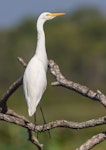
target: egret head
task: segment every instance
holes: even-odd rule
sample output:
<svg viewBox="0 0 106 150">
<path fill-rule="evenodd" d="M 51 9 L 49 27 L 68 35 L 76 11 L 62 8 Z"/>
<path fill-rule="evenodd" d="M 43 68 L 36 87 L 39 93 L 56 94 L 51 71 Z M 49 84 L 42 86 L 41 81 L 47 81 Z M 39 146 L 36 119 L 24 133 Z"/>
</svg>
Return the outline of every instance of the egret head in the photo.
<svg viewBox="0 0 106 150">
<path fill-rule="evenodd" d="M 37 30 L 38 32 L 42 31 L 43 27 L 43 24 L 48 20 L 50 20 L 57 16 L 61 16 L 65 14 L 66 13 L 55 13 L 46 12 L 42 13 L 39 17 L 37 21 Z"/>
<path fill-rule="evenodd" d="M 42 13 L 39 17 L 39 19 L 44 20 L 44 22 L 48 20 L 50 20 L 57 16 L 61 16 L 65 14 L 66 13 L 55 13 L 46 12 Z"/>
</svg>

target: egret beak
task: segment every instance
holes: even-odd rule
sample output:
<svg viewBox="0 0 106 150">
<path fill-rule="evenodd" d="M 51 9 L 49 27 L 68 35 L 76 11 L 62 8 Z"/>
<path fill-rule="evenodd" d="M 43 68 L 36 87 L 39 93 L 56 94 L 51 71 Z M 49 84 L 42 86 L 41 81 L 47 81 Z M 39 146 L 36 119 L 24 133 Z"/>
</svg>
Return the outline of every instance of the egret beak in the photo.
<svg viewBox="0 0 106 150">
<path fill-rule="evenodd" d="M 48 16 L 54 16 L 52 17 L 61 16 L 65 15 L 65 13 L 50 13 L 52 14 L 48 14 Z"/>
</svg>

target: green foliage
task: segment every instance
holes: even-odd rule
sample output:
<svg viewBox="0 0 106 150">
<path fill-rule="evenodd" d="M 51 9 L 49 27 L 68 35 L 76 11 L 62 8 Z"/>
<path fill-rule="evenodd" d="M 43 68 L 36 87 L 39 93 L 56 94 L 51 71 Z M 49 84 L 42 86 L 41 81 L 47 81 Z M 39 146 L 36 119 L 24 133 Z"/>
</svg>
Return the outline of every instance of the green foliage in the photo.
<svg viewBox="0 0 106 150">
<path fill-rule="evenodd" d="M 105 93 L 106 77 L 106 19 L 98 10 L 85 8 L 77 10 L 72 14 L 68 16 L 59 18 L 46 23 L 45 27 L 48 58 L 54 59 L 55 62 L 60 66 L 61 70 L 66 77 L 77 82 L 87 85 L 94 89 L 102 89 Z M 7 89 L 9 85 L 21 75 L 23 74 L 24 70 L 17 61 L 17 56 L 21 56 L 27 63 L 34 53 L 36 45 L 36 29 L 35 20 L 28 20 L 13 29 L 4 31 L 0 31 L 0 72 L 0 88 L 1 94 Z M 48 122 L 58 119 L 64 119 L 76 121 L 82 121 L 90 119 L 99 117 L 105 115 L 105 108 L 104 108 L 95 102 L 89 101 L 83 97 L 60 87 L 51 88 L 50 84 L 53 79 L 48 71 L 48 86 L 46 91 L 42 99 L 42 103 L 46 116 Z M 53 150 L 51 149 L 60 150 L 58 149 L 68 150 L 69 148 L 74 149 L 80 145 L 93 135 L 101 132 L 105 128 L 97 127 L 95 130 L 93 129 L 78 131 L 71 130 L 65 129 L 58 129 L 51 131 L 52 139 L 44 138 L 47 137 L 46 133 L 40 134 L 39 137 L 44 144 L 46 150 Z M 0 122 L 0 147 L 2 150 L 11 149 L 15 149 L 17 150 L 22 149 L 37 149 L 29 142 L 27 142 L 27 135 L 26 130 L 16 126 L 7 124 Z M 27 110 L 22 91 L 20 88 L 9 100 L 8 105 L 18 113 L 22 114 L 27 116 Z M 102 150 L 106 148 L 106 144 L 102 143 L 99 147 L 98 145 L 95 150 Z M 38 118 L 38 122 L 42 122 L 41 115 L 38 107 L 37 113 Z M 33 118 L 28 118 L 31 119 L 33 122 Z"/>
</svg>

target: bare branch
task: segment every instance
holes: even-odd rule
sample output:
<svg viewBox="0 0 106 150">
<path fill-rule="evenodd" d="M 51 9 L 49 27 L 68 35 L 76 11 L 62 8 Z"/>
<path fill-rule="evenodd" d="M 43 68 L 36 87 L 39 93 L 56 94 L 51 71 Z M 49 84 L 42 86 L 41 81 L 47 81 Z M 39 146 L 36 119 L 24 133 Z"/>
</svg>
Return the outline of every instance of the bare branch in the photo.
<svg viewBox="0 0 106 150">
<path fill-rule="evenodd" d="M 21 119 L 26 122 L 30 122 L 27 118 L 14 112 L 12 109 L 7 109 L 9 110 L 5 113 L 8 115 Z"/>
<path fill-rule="evenodd" d="M 29 135 L 29 140 L 38 147 L 39 150 L 42 150 L 43 146 L 43 145 L 39 143 L 38 139 L 32 134 L 32 131 L 37 132 L 42 132 L 55 128 L 60 127 L 74 129 L 81 129 L 85 128 L 92 127 L 100 125 L 106 124 L 106 116 L 96 119 L 93 119 L 85 122 L 81 122 L 81 123 L 63 120 L 57 120 L 44 125 L 37 125 L 33 124 L 30 122 L 24 117 L 17 114 L 11 110 L 10 110 L 6 113 L 8 114 L 4 114 L 0 113 L 0 120 L 3 121 L 4 121 L 15 124 L 22 127 L 27 128 Z M 99 135 L 95 136 L 89 140 L 78 149 L 76 150 L 87 150 L 91 148 L 97 144 L 101 142 L 106 139 L 106 137 L 105 133 L 101 133 L 103 134 L 97 134 Z"/>
<path fill-rule="evenodd" d="M 8 89 L 1 99 L 0 103 L 2 106 L 2 103 L 5 103 L 8 99 L 17 89 L 21 84 L 22 86 L 22 81 L 23 77 L 20 77 L 20 78 L 10 85 L 9 89 Z"/>
<path fill-rule="evenodd" d="M 49 65 L 50 71 L 55 78 L 56 80 L 56 82 L 53 82 L 52 85 L 55 86 L 61 86 L 74 91 L 80 94 L 93 100 L 97 100 L 98 101 L 106 107 L 106 97 L 103 93 L 98 90 L 96 91 L 98 92 L 93 92 L 95 91 L 91 90 L 86 86 L 84 86 L 78 83 L 76 83 L 72 81 L 67 80 L 62 74 L 60 70 L 58 65 L 52 60 L 49 60 Z"/>
<path fill-rule="evenodd" d="M 15 116 L 10 114 L 9 113 L 5 114 L 0 113 L 0 120 L 10 122 L 8 123 L 12 123 L 17 125 L 31 130 L 32 131 L 38 132 L 42 132 L 55 128 L 60 127 L 74 129 L 81 129 L 91 127 L 97 126 L 101 125 L 106 124 L 106 116 L 96 119 L 89 120 L 89 121 L 82 122 L 78 123 L 80 122 L 75 122 L 63 120 L 58 120 L 51 122 L 47 124 L 41 125 L 36 125 L 30 122 L 26 119 L 22 117 L 21 117 L 15 113 Z"/>
<path fill-rule="evenodd" d="M 21 77 L 13 83 L 12 82 L 12 86 L 11 84 L 10 86 L 6 92 L 3 96 L 0 101 L 0 105 L 1 111 L 0 112 L 5 113 L 7 110 L 7 104 L 6 103 L 9 98 L 20 86 L 21 84 L 22 86 L 22 83 L 23 77 Z"/>
<path fill-rule="evenodd" d="M 42 150 L 43 148 L 43 144 L 40 144 L 37 138 L 33 135 L 32 131 L 28 129 L 29 138 L 29 142 L 30 141 L 35 145 L 37 146 L 39 150 Z"/>
<path fill-rule="evenodd" d="M 106 96 L 99 90 L 96 91 L 98 92 L 93 92 L 95 91 L 91 90 L 86 86 L 84 86 L 78 83 L 76 83 L 72 81 L 67 80 L 62 74 L 60 70 L 58 65 L 52 60 L 50 60 L 49 59 L 48 64 L 51 74 L 53 74 L 53 75 L 56 79 L 56 81 L 51 84 L 54 86 L 62 86 L 71 90 L 73 90 L 78 93 L 89 98 L 93 100 L 97 100 L 98 101 L 106 107 Z M 18 57 L 19 62 L 20 62 L 25 68 L 27 64 L 25 62 L 21 57 Z"/>
<path fill-rule="evenodd" d="M 106 139 L 106 132 L 102 132 L 104 133 L 100 133 L 92 137 L 91 139 L 87 140 L 87 142 L 82 145 L 80 145 L 82 146 L 76 149 L 77 150 L 89 150 L 95 146 L 96 145 L 102 142 Z"/>
<path fill-rule="evenodd" d="M 7 104 L 6 103 L 10 96 L 22 85 L 23 76 L 21 77 L 11 84 L 10 86 L 6 92 L 3 96 L 0 101 L 0 112 L 5 113 L 7 110 Z M 26 63 L 24 61 L 21 57 L 19 57 L 17 58 L 20 63 L 25 67 L 26 67 Z"/>
</svg>

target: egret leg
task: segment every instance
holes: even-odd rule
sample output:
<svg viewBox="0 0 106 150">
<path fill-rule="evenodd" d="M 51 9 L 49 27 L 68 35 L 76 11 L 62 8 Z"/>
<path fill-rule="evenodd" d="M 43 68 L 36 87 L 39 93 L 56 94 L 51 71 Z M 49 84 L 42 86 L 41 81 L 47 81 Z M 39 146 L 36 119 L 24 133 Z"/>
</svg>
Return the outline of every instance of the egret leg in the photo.
<svg viewBox="0 0 106 150">
<path fill-rule="evenodd" d="M 36 113 L 34 113 L 34 123 L 36 127 L 37 124 Z M 38 137 L 38 131 L 37 133 L 37 139 Z"/>
<path fill-rule="evenodd" d="M 46 124 L 46 120 L 41 106 L 39 105 L 41 113 L 43 118 L 44 124 Z"/>
<path fill-rule="evenodd" d="M 43 127 L 44 129 L 44 124 L 46 124 L 47 123 L 45 117 L 41 106 L 39 104 L 40 109 L 43 119 L 44 122 Z M 49 138 L 51 138 L 50 130 L 48 130 Z"/>
<path fill-rule="evenodd" d="M 37 125 L 36 113 L 34 113 L 34 124 Z"/>
</svg>

